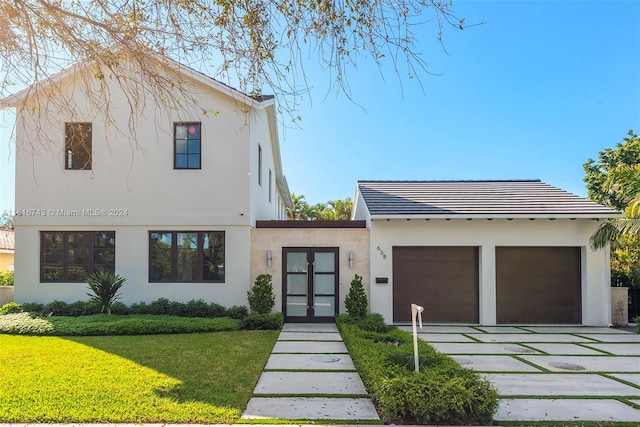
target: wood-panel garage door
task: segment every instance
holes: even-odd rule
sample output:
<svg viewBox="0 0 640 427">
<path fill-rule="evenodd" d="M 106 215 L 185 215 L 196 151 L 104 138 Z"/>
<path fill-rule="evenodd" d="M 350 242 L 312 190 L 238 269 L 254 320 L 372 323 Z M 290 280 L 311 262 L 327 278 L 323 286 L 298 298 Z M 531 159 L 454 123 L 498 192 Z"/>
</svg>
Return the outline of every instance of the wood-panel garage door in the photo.
<svg viewBox="0 0 640 427">
<path fill-rule="evenodd" d="M 550 323 L 577 324 L 581 323 L 581 284 L 580 247 L 496 247 L 496 285 L 497 323 Z"/>
<path fill-rule="evenodd" d="M 423 322 L 458 322 L 477 323 L 479 316 L 478 301 L 478 247 L 393 247 L 393 312 L 394 322 L 411 322 L 410 304 L 415 303 L 424 307 Z"/>
</svg>

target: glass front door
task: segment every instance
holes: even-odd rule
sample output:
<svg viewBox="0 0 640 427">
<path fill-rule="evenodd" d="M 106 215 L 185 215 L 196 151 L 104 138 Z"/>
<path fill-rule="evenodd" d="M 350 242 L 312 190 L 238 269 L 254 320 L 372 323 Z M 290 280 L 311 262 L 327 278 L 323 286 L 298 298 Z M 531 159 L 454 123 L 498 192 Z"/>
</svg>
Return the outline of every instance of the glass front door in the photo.
<svg viewBox="0 0 640 427">
<path fill-rule="evenodd" d="M 338 279 L 338 248 L 283 248 L 283 293 L 284 299 L 283 304 L 286 321 L 295 322 L 333 321 L 337 313 Z"/>
</svg>

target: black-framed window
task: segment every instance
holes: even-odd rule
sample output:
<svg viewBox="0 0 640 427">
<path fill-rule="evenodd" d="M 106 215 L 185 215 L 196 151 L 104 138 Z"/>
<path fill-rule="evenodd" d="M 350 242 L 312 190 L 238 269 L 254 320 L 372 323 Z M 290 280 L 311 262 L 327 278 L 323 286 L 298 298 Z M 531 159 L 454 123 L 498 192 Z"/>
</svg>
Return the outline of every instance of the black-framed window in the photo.
<svg viewBox="0 0 640 427">
<path fill-rule="evenodd" d="M 115 231 L 42 231 L 40 235 L 40 253 L 41 257 L 40 282 L 84 282 L 92 273 L 100 271 L 115 272 Z"/>
<path fill-rule="evenodd" d="M 201 169 L 201 123 L 174 123 L 174 169 Z"/>
<path fill-rule="evenodd" d="M 149 282 L 224 282 L 225 276 L 225 231 L 149 231 Z"/>
<path fill-rule="evenodd" d="M 91 170 L 92 166 L 92 123 L 69 122 L 71 123 L 65 123 L 65 148 L 64 157 L 65 169 L 70 170 Z"/>
</svg>

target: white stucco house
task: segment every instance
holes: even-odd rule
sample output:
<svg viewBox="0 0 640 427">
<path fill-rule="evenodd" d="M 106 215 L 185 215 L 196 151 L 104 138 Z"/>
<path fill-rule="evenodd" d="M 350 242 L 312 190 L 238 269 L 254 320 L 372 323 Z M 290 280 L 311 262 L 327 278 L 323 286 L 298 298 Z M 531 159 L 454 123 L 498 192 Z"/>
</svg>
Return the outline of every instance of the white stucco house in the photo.
<svg viewBox="0 0 640 427">
<path fill-rule="evenodd" d="M 74 74 L 87 71 L 81 63 L 63 72 L 37 88 L 51 101 L 43 103 L 30 88 L 0 102 L 17 110 L 16 135 L 17 151 L 15 241 L 15 301 L 24 302 L 76 301 L 86 299 L 86 276 L 97 270 L 114 271 L 127 279 L 121 298 L 127 304 L 164 298 L 181 302 L 200 298 L 227 306 L 247 304 L 246 295 L 257 274 L 272 274 L 277 307 L 289 321 L 329 321 L 344 310 L 344 298 L 355 275 L 360 275 L 370 298 L 371 311 L 381 313 L 390 324 L 408 322 L 411 302 L 425 306 L 424 321 L 444 323 L 497 324 L 567 324 L 606 325 L 610 323 L 609 252 L 591 250 L 587 241 L 602 219 L 618 216 L 618 212 L 537 181 L 358 181 L 351 221 L 286 221 L 286 210 L 293 206 L 281 162 L 274 97 L 250 97 L 177 63 L 169 63 L 191 87 L 199 101 L 199 106 L 159 114 L 152 98 L 144 100 L 145 114 L 135 127 L 111 126 L 103 112 L 92 109 L 87 93 L 97 88 L 75 85 Z M 126 97 L 116 85 L 111 92 L 111 106 L 126 124 Z M 60 93 L 76 105 L 71 109 L 56 108 Z"/>
<path fill-rule="evenodd" d="M 146 114 L 133 130 L 128 126 L 127 107 L 114 113 L 121 119 L 118 126 L 109 125 L 103 112 L 93 110 L 85 92 L 92 89 L 76 84 L 75 75 L 86 71 L 87 64 L 79 64 L 58 74 L 39 86 L 40 99 L 30 87 L 2 101 L 3 105 L 17 110 L 15 133 L 17 150 L 15 239 L 19 254 L 15 262 L 15 300 L 47 303 L 55 299 L 72 302 L 86 299 L 86 276 L 96 270 L 113 270 L 128 280 L 122 290 L 123 302 L 151 301 L 161 297 L 179 301 L 201 298 L 227 306 L 246 303 L 246 293 L 254 279 L 249 276 L 251 230 L 257 220 L 286 219 L 286 209 L 291 206 L 291 196 L 282 170 L 274 98 L 270 97 L 253 98 L 179 64 L 168 61 L 198 95 L 198 106 L 158 114 L 151 98 L 144 101 Z M 113 109 L 127 105 L 121 89 L 109 79 Z M 76 107 L 63 113 L 55 99 L 43 103 L 42 94 L 46 92 L 48 97 L 59 97 L 62 92 Z"/>
</svg>

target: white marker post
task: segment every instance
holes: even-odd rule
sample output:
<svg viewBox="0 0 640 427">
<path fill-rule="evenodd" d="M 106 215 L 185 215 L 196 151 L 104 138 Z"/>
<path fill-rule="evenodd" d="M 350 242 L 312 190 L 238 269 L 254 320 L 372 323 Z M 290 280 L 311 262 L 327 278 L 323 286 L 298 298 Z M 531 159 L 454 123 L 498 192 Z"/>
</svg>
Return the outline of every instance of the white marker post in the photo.
<svg viewBox="0 0 640 427">
<path fill-rule="evenodd" d="M 418 341 L 416 321 L 416 317 L 418 318 L 419 322 L 420 329 L 422 329 L 422 313 L 425 309 L 423 307 L 416 304 L 411 304 L 412 320 L 413 337 L 414 349 L 414 362 L 415 372 L 419 372 L 419 364 Z"/>
</svg>

